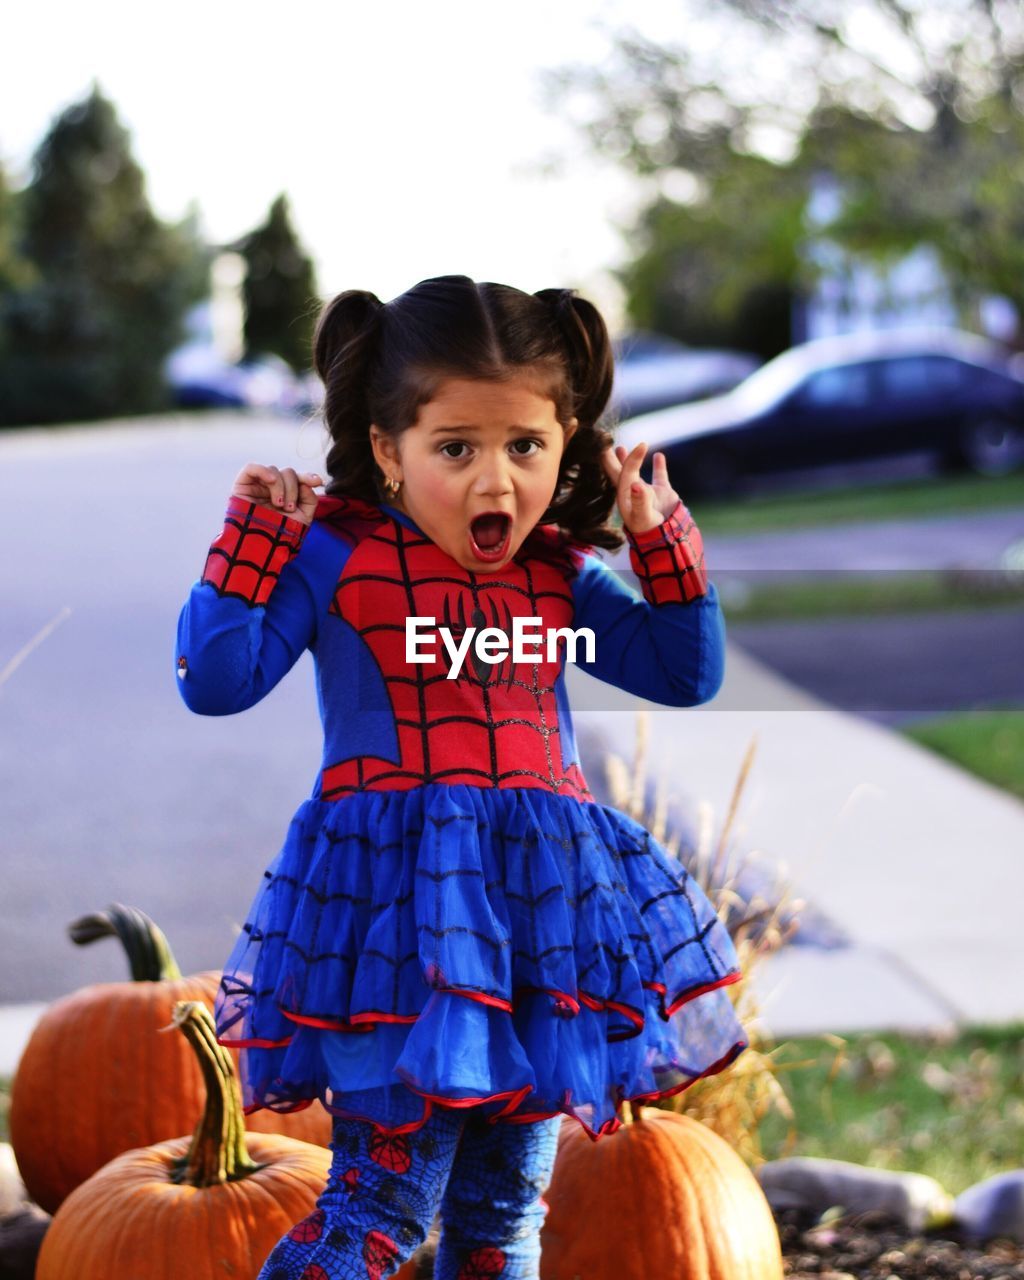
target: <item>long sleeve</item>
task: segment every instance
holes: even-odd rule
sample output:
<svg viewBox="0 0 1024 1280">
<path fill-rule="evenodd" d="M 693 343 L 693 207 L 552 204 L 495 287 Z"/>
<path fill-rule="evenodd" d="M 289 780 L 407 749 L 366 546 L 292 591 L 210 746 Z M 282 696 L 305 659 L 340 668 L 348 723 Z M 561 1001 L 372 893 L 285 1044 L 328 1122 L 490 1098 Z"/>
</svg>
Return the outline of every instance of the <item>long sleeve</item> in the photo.
<svg viewBox="0 0 1024 1280">
<path fill-rule="evenodd" d="M 682 501 L 660 526 L 635 536 L 627 530 L 630 564 L 641 585 L 641 596 L 601 559 L 588 553 L 573 586 L 575 606 L 574 628 L 589 627 L 595 632 L 594 661 L 578 661 L 575 665 L 604 681 L 651 701 L 674 706 L 694 706 L 712 699 L 724 680 L 725 626 L 715 586 L 707 581 L 701 536 Z"/>
<path fill-rule="evenodd" d="M 226 715 L 251 707 L 274 688 L 315 638 L 319 621 L 328 606 L 347 549 L 326 531 L 233 496 L 229 501 L 222 531 L 210 546 L 202 577 L 194 585 L 178 619 L 176 661 L 179 691 L 188 708 L 200 714 Z"/>
</svg>

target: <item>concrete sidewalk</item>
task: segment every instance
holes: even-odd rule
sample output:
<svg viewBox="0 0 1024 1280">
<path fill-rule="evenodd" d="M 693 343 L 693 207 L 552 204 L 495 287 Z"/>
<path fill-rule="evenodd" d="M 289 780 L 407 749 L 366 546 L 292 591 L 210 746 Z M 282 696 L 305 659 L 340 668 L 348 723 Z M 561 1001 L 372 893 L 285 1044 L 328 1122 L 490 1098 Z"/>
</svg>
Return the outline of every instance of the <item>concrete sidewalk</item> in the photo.
<svg viewBox="0 0 1024 1280">
<path fill-rule="evenodd" d="M 1019 904 L 1024 888 L 1024 803 L 972 776 L 886 728 L 826 707 L 731 645 L 727 659 L 727 681 L 713 703 L 681 713 L 647 702 L 651 769 L 692 804 L 710 806 L 716 834 L 724 820 L 747 747 L 756 738 L 756 755 L 742 795 L 731 843 L 737 860 L 750 851 L 779 867 L 794 891 L 826 916 L 850 945 L 835 949 L 790 945 L 752 977 L 766 1025 L 778 1036 L 873 1029 L 940 1030 L 967 1023 L 1024 1021 L 1024 934 L 1019 925 Z M 574 672 L 570 693 L 577 720 L 631 759 L 638 721 L 629 697 Z"/>
<path fill-rule="evenodd" d="M 859 1030 L 948 1030 L 960 1024 L 1024 1020 L 1024 933 L 1019 928 L 1018 903 L 1024 891 L 1024 804 L 948 764 L 895 733 L 822 705 L 730 645 L 725 686 L 713 703 L 684 712 L 636 700 L 571 669 L 569 692 L 580 737 L 597 735 L 627 760 L 633 759 L 638 709 L 647 712 L 652 777 L 660 774 L 692 809 L 710 808 L 716 834 L 724 819 L 746 750 L 756 736 L 756 754 L 733 829 L 736 860 L 754 849 L 767 865 L 777 865 L 797 896 L 807 898 L 850 943 L 841 947 L 790 945 L 751 976 L 765 1026 L 778 1037 Z M 27 1038 L 45 1003 L 0 1007 L 0 1074 L 11 1074 Z"/>
</svg>

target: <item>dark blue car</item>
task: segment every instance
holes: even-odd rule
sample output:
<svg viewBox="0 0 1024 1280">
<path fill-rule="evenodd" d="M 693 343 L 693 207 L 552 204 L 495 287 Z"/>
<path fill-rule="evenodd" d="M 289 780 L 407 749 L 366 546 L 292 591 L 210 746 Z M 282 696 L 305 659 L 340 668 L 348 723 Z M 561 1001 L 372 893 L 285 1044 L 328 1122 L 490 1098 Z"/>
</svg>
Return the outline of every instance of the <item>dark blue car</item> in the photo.
<svg viewBox="0 0 1024 1280">
<path fill-rule="evenodd" d="M 989 475 L 1002 475 L 1024 464 L 1024 383 L 1004 349 L 977 336 L 952 330 L 890 330 L 820 339 L 791 349 L 766 364 L 725 396 L 635 417 L 616 428 L 616 441 L 630 448 L 642 439 L 650 448 L 644 474 L 650 476 L 649 458 L 658 449 L 665 453 L 674 487 L 689 494 L 725 496 L 743 487 L 744 482 L 773 473 L 923 452 L 938 455 L 944 463 Z"/>
</svg>

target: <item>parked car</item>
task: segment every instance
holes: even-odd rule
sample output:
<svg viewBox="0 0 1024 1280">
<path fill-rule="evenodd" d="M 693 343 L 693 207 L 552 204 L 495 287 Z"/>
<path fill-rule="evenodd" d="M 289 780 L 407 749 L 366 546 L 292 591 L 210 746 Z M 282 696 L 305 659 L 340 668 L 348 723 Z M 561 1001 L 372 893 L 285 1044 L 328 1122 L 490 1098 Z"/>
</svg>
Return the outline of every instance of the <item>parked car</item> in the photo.
<svg viewBox="0 0 1024 1280">
<path fill-rule="evenodd" d="M 751 354 L 729 350 L 691 348 L 663 335 L 635 330 L 621 336 L 613 343 L 615 374 L 610 408 L 614 417 L 622 420 L 640 414 L 701 399 L 728 391 L 753 372 L 762 363 Z"/>
<path fill-rule="evenodd" d="M 775 472 L 923 452 L 937 455 L 944 463 L 992 476 L 1004 474 L 1024 464 L 1024 379 L 1005 349 L 981 337 L 953 330 L 921 329 L 860 333 L 821 339 L 794 347 L 767 363 L 725 396 L 633 418 L 616 430 L 616 441 L 629 447 L 646 440 L 650 454 L 663 450 L 676 487 L 691 493 L 724 495 L 736 491 L 745 481 Z"/>
<path fill-rule="evenodd" d="M 170 356 L 165 367 L 175 403 L 180 408 L 232 407 L 259 409 L 272 412 L 307 413 L 315 406 L 313 388 L 308 379 L 297 376 L 285 360 L 270 353 L 235 363 L 227 361 L 209 344 L 198 342 L 182 346 Z"/>
</svg>

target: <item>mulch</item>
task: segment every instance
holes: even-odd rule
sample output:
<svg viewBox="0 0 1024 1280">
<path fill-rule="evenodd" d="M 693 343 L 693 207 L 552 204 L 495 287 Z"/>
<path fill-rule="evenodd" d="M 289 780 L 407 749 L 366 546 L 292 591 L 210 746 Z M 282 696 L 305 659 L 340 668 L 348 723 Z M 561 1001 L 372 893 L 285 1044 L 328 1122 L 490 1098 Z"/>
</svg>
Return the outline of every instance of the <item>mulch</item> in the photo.
<svg viewBox="0 0 1024 1280">
<path fill-rule="evenodd" d="M 913 1235 L 890 1216 L 876 1213 L 859 1215 L 816 1226 L 812 1216 L 795 1210 L 784 1210 L 775 1214 L 783 1247 L 785 1274 L 791 1280 L 914 1280 L 1024 1280 L 1024 1245 L 1003 1238 L 973 1243 L 951 1228 Z"/>
</svg>

